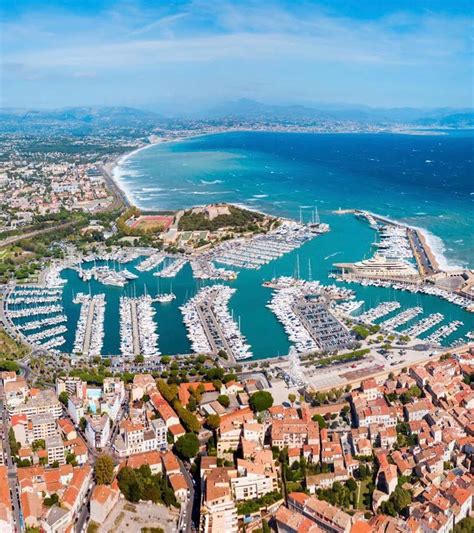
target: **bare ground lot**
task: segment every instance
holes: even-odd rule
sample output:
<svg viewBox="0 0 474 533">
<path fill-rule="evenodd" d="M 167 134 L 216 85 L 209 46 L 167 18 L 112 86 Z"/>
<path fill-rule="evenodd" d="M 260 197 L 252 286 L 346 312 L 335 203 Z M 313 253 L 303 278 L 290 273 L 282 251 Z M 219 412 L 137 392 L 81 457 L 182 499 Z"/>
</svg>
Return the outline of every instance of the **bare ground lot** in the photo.
<svg viewBox="0 0 474 533">
<path fill-rule="evenodd" d="M 172 508 L 169 509 L 162 505 L 147 503 L 132 504 L 124 500 L 120 500 L 108 517 L 105 523 L 97 530 L 101 533 L 140 533 L 143 528 L 162 528 L 167 533 L 175 533 L 177 530 L 178 509 Z"/>
</svg>

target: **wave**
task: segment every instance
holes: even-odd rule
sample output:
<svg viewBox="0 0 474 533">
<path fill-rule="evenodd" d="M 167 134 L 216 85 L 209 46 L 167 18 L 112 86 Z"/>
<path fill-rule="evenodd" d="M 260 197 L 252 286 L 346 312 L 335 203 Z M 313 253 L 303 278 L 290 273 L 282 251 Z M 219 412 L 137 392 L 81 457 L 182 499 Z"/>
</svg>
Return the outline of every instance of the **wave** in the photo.
<svg viewBox="0 0 474 533">
<path fill-rule="evenodd" d="M 220 195 L 232 192 L 233 191 L 210 191 L 212 192 L 206 191 L 193 191 L 188 194 L 197 195 L 208 195 L 206 196 L 215 195 Z"/>
<path fill-rule="evenodd" d="M 423 235 L 435 258 L 438 263 L 439 267 L 443 270 L 455 270 L 462 269 L 463 265 L 454 264 L 445 256 L 446 248 L 444 241 L 439 237 L 435 235 L 428 230 L 424 228 L 415 227 Z"/>
<path fill-rule="evenodd" d="M 263 198 L 267 198 L 268 196 L 268 194 L 256 194 L 251 197 L 258 199 Z"/>
<path fill-rule="evenodd" d="M 204 180 L 200 180 L 201 183 L 206 185 L 210 185 L 223 183 L 223 180 L 217 179 L 215 180 L 208 181 Z"/>
<path fill-rule="evenodd" d="M 324 260 L 328 260 L 328 259 L 336 256 L 342 253 L 342 251 L 338 251 L 340 252 L 336 252 L 325 257 L 324 256 Z"/>
<path fill-rule="evenodd" d="M 139 190 L 142 192 L 158 192 L 163 191 L 166 189 L 159 187 L 143 187 Z"/>
</svg>

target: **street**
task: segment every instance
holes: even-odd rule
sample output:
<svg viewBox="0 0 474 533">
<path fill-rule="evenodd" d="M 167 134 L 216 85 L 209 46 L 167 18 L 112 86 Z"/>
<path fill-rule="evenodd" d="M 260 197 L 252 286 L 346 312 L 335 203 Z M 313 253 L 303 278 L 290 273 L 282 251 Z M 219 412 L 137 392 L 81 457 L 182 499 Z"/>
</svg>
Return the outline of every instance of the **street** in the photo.
<svg viewBox="0 0 474 533">
<path fill-rule="evenodd" d="M 189 472 L 185 467 L 181 460 L 179 460 L 180 468 L 188 486 L 188 495 L 186 503 L 182 503 L 178 523 L 178 532 L 184 532 L 189 533 L 193 530 L 192 526 L 192 522 L 193 510 L 195 494 L 194 487 L 191 476 Z"/>
<path fill-rule="evenodd" d="M 0 407 L 4 431 L 3 432 L 3 445 L 6 457 L 6 465 L 8 469 L 8 479 L 13 507 L 15 527 L 17 533 L 22 531 L 22 524 L 20 503 L 17 488 L 17 483 L 16 466 L 13 461 L 11 454 L 11 451 L 8 439 L 8 421 L 6 409 L 4 405 L 3 399 L 0 399 Z M 1 386 L 0 394 L 3 398 L 3 386 Z"/>
</svg>

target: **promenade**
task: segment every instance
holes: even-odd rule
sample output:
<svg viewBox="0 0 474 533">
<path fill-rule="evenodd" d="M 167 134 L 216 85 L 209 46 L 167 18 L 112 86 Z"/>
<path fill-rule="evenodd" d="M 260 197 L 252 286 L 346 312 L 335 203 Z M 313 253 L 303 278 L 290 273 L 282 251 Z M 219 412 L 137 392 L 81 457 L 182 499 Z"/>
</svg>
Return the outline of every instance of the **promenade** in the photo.
<svg viewBox="0 0 474 533">
<path fill-rule="evenodd" d="M 84 338 L 82 353 L 85 355 L 88 355 L 90 349 L 92 332 L 92 326 L 93 324 L 95 307 L 96 303 L 94 298 L 91 298 L 88 310 L 88 314 L 86 322 Z"/>
<path fill-rule="evenodd" d="M 213 296 L 207 300 L 198 304 L 196 308 L 204 330 L 207 339 L 212 349 L 212 353 L 217 354 L 221 349 L 227 352 L 230 359 L 234 361 L 235 359 L 232 349 L 228 343 L 225 335 L 216 317 L 212 308 L 212 304 Z"/>
<path fill-rule="evenodd" d="M 137 304 L 136 300 L 130 300 L 130 307 L 132 327 L 132 336 L 133 350 L 133 354 L 136 355 L 140 354 L 140 345 L 139 328 L 137 314 Z"/>
</svg>

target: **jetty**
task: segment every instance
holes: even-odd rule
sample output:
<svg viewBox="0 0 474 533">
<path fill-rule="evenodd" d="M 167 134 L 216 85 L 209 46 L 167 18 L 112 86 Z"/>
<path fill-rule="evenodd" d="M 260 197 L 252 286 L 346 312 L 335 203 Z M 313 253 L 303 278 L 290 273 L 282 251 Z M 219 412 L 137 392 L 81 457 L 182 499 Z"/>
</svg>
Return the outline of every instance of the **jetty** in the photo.
<svg viewBox="0 0 474 533">
<path fill-rule="evenodd" d="M 132 329 L 132 334 L 133 354 L 137 356 L 140 352 L 140 348 L 139 331 L 137 313 L 137 304 L 136 300 L 130 300 L 131 323 Z"/>
<path fill-rule="evenodd" d="M 89 356 L 101 355 L 104 336 L 105 295 L 106 294 L 100 294 L 92 296 L 78 293 L 73 302 L 81 304 L 81 308 L 73 348 L 73 353 Z"/>
<path fill-rule="evenodd" d="M 153 299 L 148 295 L 134 298 L 121 296 L 120 300 L 120 349 L 123 356 L 131 356 L 142 355 L 146 357 L 158 356 L 160 353 L 157 346 L 158 340 L 158 335 L 156 331 L 156 324 L 154 320 L 155 310 L 152 305 Z"/>
<path fill-rule="evenodd" d="M 236 290 L 224 285 L 205 286 L 197 295 L 181 307 L 184 322 L 188 331 L 188 337 L 195 352 L 200 352 L 216 354 L 223 349 L 231 360 L 239 360 L 253 357 L 250 348 L 240 330 L 240 324 L 237 324 L 228 309 L 228 301 Z"/>
</svg>

